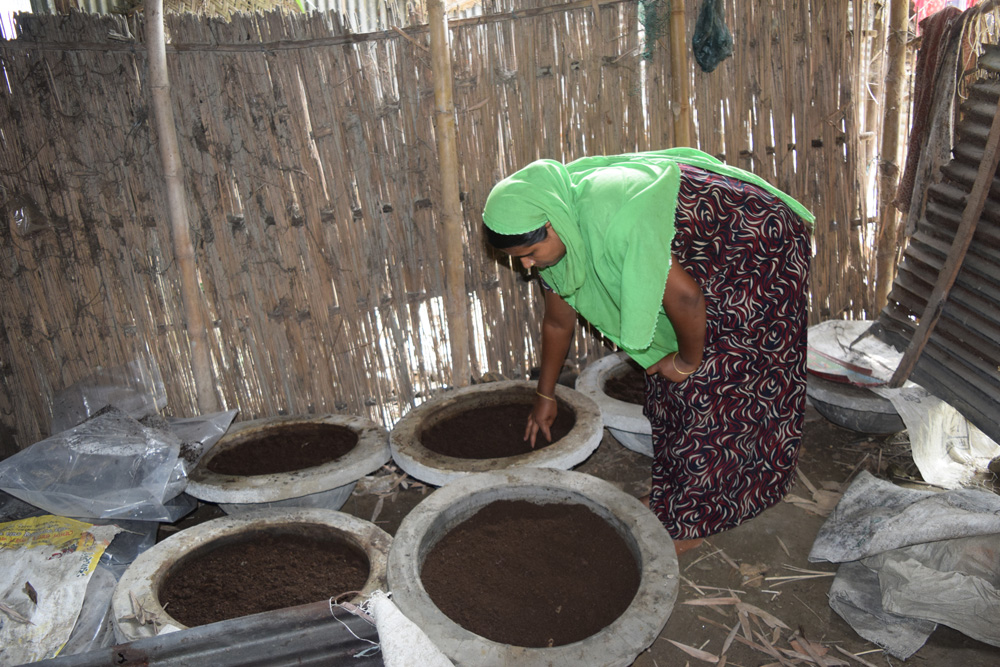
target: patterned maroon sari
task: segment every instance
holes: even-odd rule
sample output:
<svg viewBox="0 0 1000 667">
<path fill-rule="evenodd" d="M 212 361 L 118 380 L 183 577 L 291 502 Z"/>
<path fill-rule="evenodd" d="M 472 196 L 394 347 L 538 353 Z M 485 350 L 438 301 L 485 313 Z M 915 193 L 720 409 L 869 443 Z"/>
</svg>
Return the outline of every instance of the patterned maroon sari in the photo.
<svg viewBox="0 0 1000 667">
<path fill-rule="evenodd" d="M 683 165 L 672 250 L 705 293 L 707 312 L 706 344 L 702 366 L 684 381 L 676 384 L 657 376 L 647 376 L 644 412 L 652 425 L 654 456 L 650 505 L 675 540 L 704 537 L 738 525 L 781 500 L 793 482 L 801 436 L 806 393 L 807 285 L 811 246 L 807 225 L 778 199 L 756 186 Z"/>
</svg>

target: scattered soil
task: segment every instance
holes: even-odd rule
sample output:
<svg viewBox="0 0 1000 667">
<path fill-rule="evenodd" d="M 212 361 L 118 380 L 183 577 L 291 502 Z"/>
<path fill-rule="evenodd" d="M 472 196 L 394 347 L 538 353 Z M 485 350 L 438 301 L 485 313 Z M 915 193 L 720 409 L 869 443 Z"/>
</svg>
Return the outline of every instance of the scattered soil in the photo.
<svg viewBox="0 0 1000 667">
<path fill-rule="evenodd" d="M 297 531 L 264 531 L 187 557 L 178 562 L 165 579 L 158 594 L 159 600 L 173 618 L 187 626 L 192 627 L 266 611 L 316 602 L 363 588 L 369 576 L 369 564 L 365 553 L 329 531 L 315 526 L 303 526 Z"/>
<path fill-rule="evenodd" d="M 634 557 L 615 529 L 586 506 L 577 504 L 536 504 L 526 501 L 497 501 L 487 506 L 443 536 L 426 556 L 420 577 L 432 601 L 452 620 L 474 633 L 500 643 L 537 648 L 569 644 L 589 637 L 615 621 L 628 607 L 639 587 L 639 570 Z"/>
<path fill-rule="evenodd" d="M 525 402 L 512 402 L 506 404 L 483 406 L 466 410 L 432 425 L 421 433 L 420 440 L 425 448 L 442 455 L 466 459 L 485 459 L 509 457 L 533 452 L 529 442 L 523 440 L 527 419 L 533 404 Z M 575 424 L 575 415 L 568 405 L 560 402 L 557 417 L 550 429 L 553 443 L 566 436 Z M 550 445 L 542 434 L 536 441 L 535 450 Z"/>
<path fill-rule="evenodd" d="M 315 467 L 335 460 L 349 453 L 358 444 L 358 437 L 355 431 L 335 424 L 313 423 L 278 424 L 273 428 L 256 432 L 218 452 L 207 461 L 207 468 L 214 473 L 223 475 L 248 476 L 290 472 Z"/>
<path fill-rule="evenodd" d="M 605 394 L 610 397 L 628 403 L 643 405 L 645 398 L 645 371 L 633 361 L 629 360 L 625 365 L 606 378 L 603 389 Z"/>
</svg>

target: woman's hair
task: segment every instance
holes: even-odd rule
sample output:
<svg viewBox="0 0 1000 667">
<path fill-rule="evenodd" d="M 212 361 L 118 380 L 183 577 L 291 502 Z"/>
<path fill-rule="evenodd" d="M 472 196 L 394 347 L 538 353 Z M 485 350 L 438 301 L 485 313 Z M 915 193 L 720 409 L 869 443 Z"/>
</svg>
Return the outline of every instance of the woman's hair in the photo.
<svg viewBox="0 0 1000 667">
<path fill-rule="evenodd" d="M 507 235 L 496 232 L 484 225 L 488 243 L 495 248 L 501 250 L 516 247 L 533 245 L 545 240 L 547 236 L 547 230 L 544 225 L 536 229 L 524 233 Z"/>
</svg>

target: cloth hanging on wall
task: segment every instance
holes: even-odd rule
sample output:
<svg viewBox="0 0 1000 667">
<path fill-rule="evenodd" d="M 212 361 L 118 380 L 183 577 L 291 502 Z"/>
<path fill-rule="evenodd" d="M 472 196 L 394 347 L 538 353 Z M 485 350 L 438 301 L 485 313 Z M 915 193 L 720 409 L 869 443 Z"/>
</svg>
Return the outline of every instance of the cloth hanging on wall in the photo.
<svg viewBox="0 0 1000 667">
<path fill-rule="evenodd" d="M 939 130 L 933 153 L 937 157 L 946 159 L 950 153 L 953 137 L 953 102 L 956 79 L 956 49 L 960 46 L 961 22 L 955 20 L 962 14 L 957 8 L 947 7 L 919 25 L 924 34 L 917 56 L 914 77 L 912 122 L 908 140 L 907 152 L 894 203 L 899 210 L 905 213 L 909 211 L 917 177 L 919 163 L 933 125 Z"/>
<path fill-rule="evenodd" d="M 918 36 L 927 27 L 919 25 L 924 19 L 948 7 L 951 7 L 963 11 L 978 4 L 981 0 L 914 0 L 916 12 L 916 20 L 918 28 L 917 32 Z"/>
</svg>

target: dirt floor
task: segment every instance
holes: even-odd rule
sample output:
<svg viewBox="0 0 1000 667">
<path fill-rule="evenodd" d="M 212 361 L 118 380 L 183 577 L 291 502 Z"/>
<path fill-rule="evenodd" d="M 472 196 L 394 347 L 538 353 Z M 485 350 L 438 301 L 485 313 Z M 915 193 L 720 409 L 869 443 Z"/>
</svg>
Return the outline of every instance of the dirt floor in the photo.
<svg viewBox="0 0 1000 667">
<path fill-rule="evenodd" d="M 791 492 L 804 502 L 783 502 L 737 528 L 710 538 L 700 547 L 679 557 L 682 584 L 678 601 L 660 637 L 633 662 L 634 667 L 678 667 L 710 664 L 724 653 L 726 667 L 755 667 L 802 664 L 854 665 L 952 667 L 994 667 L 1000 664 L 1000 650 L 969 638 L 945 626 L 939 626 L 924 647 L 904 662 L 893 658 L 862 638 L 828 606 L 827 596 L 836 564 L 808 562 L 807 556 L 824 518 L 820 513 L 835 502 L 837 490 L 862 468 L 899 480 L 914 471 L 905 451 L 905 436 L 868 436 L 835 426 L 810 408 L 807 417 L 800 466 L 802 474 Z M 387 468 L 376 479 L 380 484 L 398 482 L 393 490 L 361 484 L 341 510 L 374 522 L 393 535 L 408 511 L 434 490 Z M 607 433 L 597 451 L 576 470 L 606 479 L 638 498 L 649 489 L 649 459 L 623 447 Z M 733 598 L 767 612 L 751 618 L 758 630 L 751 641 L 741 634 L 726 646 L 728 635 L 739 619 Z M 801 652 L 806 657 L 798 662 L 781 652 L 778 658 L 768 652 L 770 647 Z M 713 596 L 730 599 L 714 605 L 688 604 Z"/>
</svg>

